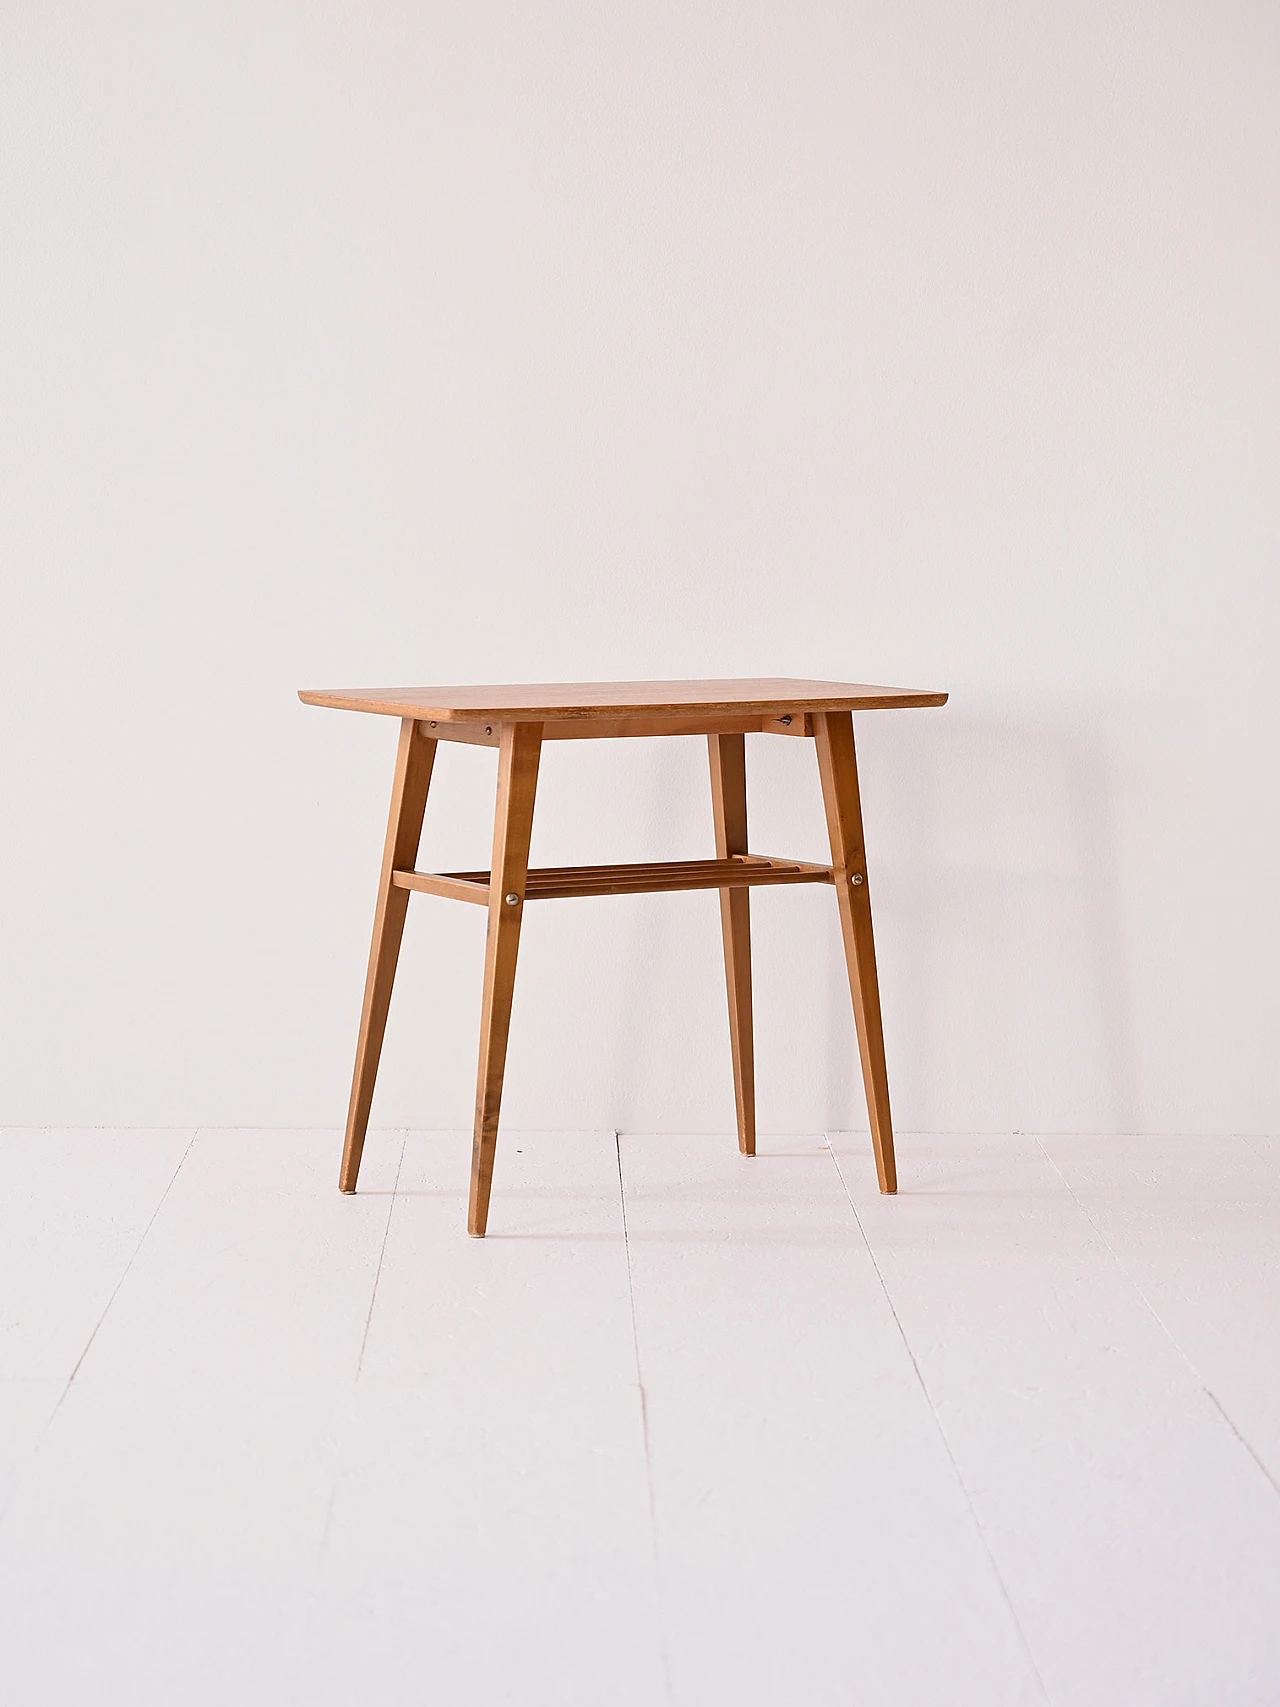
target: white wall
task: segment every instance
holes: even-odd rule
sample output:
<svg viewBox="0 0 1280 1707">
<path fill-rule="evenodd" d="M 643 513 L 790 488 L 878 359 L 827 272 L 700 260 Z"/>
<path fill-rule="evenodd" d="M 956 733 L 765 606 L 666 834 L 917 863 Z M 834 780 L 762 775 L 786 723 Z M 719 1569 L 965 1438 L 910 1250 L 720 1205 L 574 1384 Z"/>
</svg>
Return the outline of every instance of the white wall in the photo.
<svg viewBox="0 0 1280 1707">
<path fill-rule="evenodd" d="M 859 727 L 892 1080 L 902 1128 L 1256 1131 L 1276 1123 L 1276 732 L 1280 10 L 1270 3 L 708 3 L 370 4 L 8 5 L 3 9 L 0 274 L 3 908 L 0 1122 L 341 1123 L 396 726 L 298 705 L 298 685 L 790 673 L 950 688 L 946 710 L 863 716 Z M 729 1129 L 733 1118 L 714 896 L 548 904 L 526 922 L 505 1114 L 521 1124 Z M 792 1131 L 864 1121 L 830 892 L 776 890 L 755 898 L 761 1125 Z M 536 863 L 705 853 L 711 837 L 701 742 L 549 750 L 533 850 Z M 431 1126 L 469 1122 L 484 917 L 423 898 L 413 905 L 375 1120 Z M 817 856 L 823 840 L 811 748 L 759 736 L 748 754 L 758 848 Z M 486 864 L 494 755 L 445 749 L 423 849 L 427 861 Z"/>
</svg>

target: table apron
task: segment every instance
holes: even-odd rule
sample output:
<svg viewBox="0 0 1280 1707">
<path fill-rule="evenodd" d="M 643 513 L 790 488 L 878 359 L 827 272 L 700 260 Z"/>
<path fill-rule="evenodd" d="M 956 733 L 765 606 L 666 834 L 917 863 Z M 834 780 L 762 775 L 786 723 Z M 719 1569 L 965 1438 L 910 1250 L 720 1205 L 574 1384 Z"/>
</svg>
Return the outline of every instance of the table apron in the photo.
<svg viewBox="0 0 1280 1707">
<path fill-rule="evenodd" d="M 768 733 L 805 737 L 814 735 L 812 714 L 799 710 L 770 716 L 725 714 L 700 716 L 634 718 L 577 718 L 542 722 L 542 740 L 642 738 L 669 736 L 703 736 L 711 734 Z M 498 748 L 503 724 L 419 720 L 420 732 L 429 738 Z"/>
</svg>

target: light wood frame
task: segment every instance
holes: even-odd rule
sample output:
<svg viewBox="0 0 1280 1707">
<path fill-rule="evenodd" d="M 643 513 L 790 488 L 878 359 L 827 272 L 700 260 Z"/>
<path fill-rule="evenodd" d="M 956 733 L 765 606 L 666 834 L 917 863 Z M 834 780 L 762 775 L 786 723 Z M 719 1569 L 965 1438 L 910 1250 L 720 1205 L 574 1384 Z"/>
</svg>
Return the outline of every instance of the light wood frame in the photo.
<svg viewBox="0 0 1280 1707">
<path fill-rule="evenodd" d="M 739 1149 L 745 1157 L 756 1153 L 749 893 L 753 886 L 822 882 L 835 888 L 879 1185 L 886 1194 L 896 1191 L 896 1170 L 852 716 L 846 709 L 769 717 L 578 719 L 570 731 L 529 721 L 481 725 L 402 718 L 339 1181 L 343 1193 L 355 1192 L 409 897 L 416 892 L 484 905 L 488 916 L 467 1232 L 483 1237 L 487 1224 L 523 907 L 534 900 L 713 888 L 719 890 Z M 707 735 L 716 855 L 715 859 L 530 869 L 528 859 L 541 748 L 545 739 L 675 734 Z M 745 738 L 749 731 L 813 738 L 831 846 L 829 866 L 748 852 Z M 499 759 L 492 861 L 489 870 L 431 874 L 414 869 L 438 740 L 497 746 Z"/>
</svg>

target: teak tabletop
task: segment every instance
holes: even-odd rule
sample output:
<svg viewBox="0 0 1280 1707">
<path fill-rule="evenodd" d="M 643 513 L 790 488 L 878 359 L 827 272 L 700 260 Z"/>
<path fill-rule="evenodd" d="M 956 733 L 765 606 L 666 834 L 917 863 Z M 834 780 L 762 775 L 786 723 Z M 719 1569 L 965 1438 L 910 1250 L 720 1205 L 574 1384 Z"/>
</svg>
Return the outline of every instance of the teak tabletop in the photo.
<svg viewBox="0 0 1280 1707">
<path fill-rule="evenodd" d="M 835 887 L 880 1189 L 896 1191 L 896 1172 L 852 719 L 852 711 L 942 706 L 946 693 L 791 678 L 746 679 L 302 690 L 298 697 L 309 704 L 398 717 L 400 734 L 339 1182 L 342 1192 L 355 1191 L 410 892 L 420 892 L 484 905 L 488 914 L 468 1231 L 480 1237 L 486 1230 L 521 920 L 526 900 L 716 888 L 720 896 L 739 1147 L 744 1156 L 756 1153 L 749 891 L 754 886 L 819 882 Z M 708 737 L 716 859 L 529 870 L 528 856 L 541 744 L 547 740 L 691 735 Z M 831 847 L 830 866 L 748 853 L 745 734 L 767 733 L 814 739 Z M 425 873 L 414 869 L 438 740 L 497 746 L 499 763 L 492 861 L 488 871 Z"/>
</svg>

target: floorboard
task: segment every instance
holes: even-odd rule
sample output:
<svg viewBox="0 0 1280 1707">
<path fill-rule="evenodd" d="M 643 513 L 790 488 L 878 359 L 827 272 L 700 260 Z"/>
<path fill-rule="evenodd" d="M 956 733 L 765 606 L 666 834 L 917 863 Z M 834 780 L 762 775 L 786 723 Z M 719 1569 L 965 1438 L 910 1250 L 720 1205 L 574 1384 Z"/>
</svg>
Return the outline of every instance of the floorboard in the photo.
<svg viewBox="0 0 1280 1707">
<path fill-rule="evenodd" d="M 641 1376 L 645 1391 L 665 1629 L 674 1699 L 680 1703 L 930 1703 L 978 1707 L 1040 1701 L 1035 1673 L 827 1149 L 819 1140 L 761 1139 L 757 1158 L 742 1158 L 731 1139 L 662 1136 L 621 1140 Z"/>
<path fill-rule="evenodd" d="M 475 1241 L 464 1234 L 470 1135 L 412 1135 L 408 1142 L 320 1572 L 311 1629 L 308 1695 L 313 1702 L 484 1703 L 649 1704 L 663 1699 L 648 1491 L 614 1134 L 505 1135 L 499 1146 L 488 1237 Z"/>
<path fill-rule="evenodd" d="M 230 1702 L 289 1703 L 296 1699 L 305 1619 L 399 1157 L 400 1136 L 374 1135 L 366 1157 L 367 1199 L 344 1200 L 335 1191 L 336 1134 L 236 1132 L 198 1134 L 141 1241 L 0 1525 L 0 1695 L 20 1702 L 93 1702 L 97 1707 L 156 1702 L 201 1707 Z M 104 1160 L 133 1141 L 105 1139 Z"/>
<path fill-rule="evenodd" d="M 1092 1220 L 1035 1138 L 907 1139 L 900 1144 L 900 1193 L 892 1200 L 877 1193 L 865 1138 L 836 1138 L 834 1154 L 1054 1707 L 1168 1707 L 1177 1703 L 1274 1703 L 1280 1678 L 1280 1622 L 1275 1617 L 1275 1585 L 1280 1579 L 1280 1500 L 1097 1228 L 1111 1214 L 1097 1202 Z M 1156 1175 L 1148 1184 L 1145 1213 L 1167 1229 L 1166 1263 L 1177 1242 L 1176 1197 Z M 1109 1140 L 1135 1155 L 1153 1153 L 1153 1140 Z M 1129 1190 L 1117 1173 L 1097 1197 Z M 1199 1165 L 1211 1167 L 1214 1147 L 1202 1139 Z"/>
<path fill-rule="evenodd" d="M 350 1701 L 458 1707 L 772 1707 L 776 1703 L 951 1707 L 1271 1707 L 1280 1696 L 1280 1492 L 1280 1281 L 1280 1143 L 1256 1138 L 900 1137 L 901 1193 L 880 1197 L 866 1136 L 761 1140 L 759 1158 L 742 1159 L 732 1138 L 503 1133 L 487 1240 L 465 1236 L 469 1135 L 373 1132 L 357 1196 L 336 1193 L 336 1132 L 0 1132 L 9 1181 L 0 1219 L 0 1700 L 118 1707 L 333 1707 Z"/>
<path fill-rule="evenodd" d="M 12 1128 L 0 1131 L 0 1369 L 0 1378 L 69 1380 L 193 1139 L 192 1131 L 45 1130 Z"/>
<path fill-rule="evenodd" d="M 1208 1147 L 1204 1138 L 1130 1139 L 1048 1137 L 1041 1146 L 1191 1368 L 1257 1458 L 1280 1496 L 1280 1408 L 1276 1364 L 1280 1335 L 1280 1167 L 1248 1140 L 1223 1136 Z"/>
</svg>

